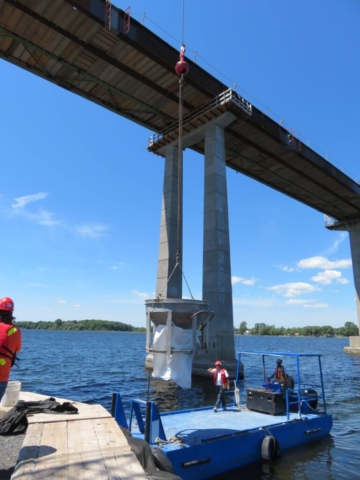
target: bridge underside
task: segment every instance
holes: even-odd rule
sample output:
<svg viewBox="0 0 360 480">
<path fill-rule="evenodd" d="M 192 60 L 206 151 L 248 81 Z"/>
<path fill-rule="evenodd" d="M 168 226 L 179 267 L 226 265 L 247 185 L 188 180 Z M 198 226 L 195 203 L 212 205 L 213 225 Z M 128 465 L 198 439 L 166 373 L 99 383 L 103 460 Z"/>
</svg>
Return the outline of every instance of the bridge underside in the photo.
<svg viewBox="0 0 360 480">
<path fill-rule="evenodd" d="M 173 127 L 178 117 L 178 78 L 173 68 L 178 60 L 178 51 L 131 18 L 130 32 L 124 34 L 124 12 L 113 6 L 110 31 L 105 28 L 106 9 L 104 0 L 0 0 L 0 57 L 66 89 L 84 97 L 155 132 L 160 133 Z M 264 113 L 252 106 L 251 115 L 239 114 L 235 122 L 225 129 L 226 159 L 227 166 L 287 195 L 337 220 L 355 219 L 360 216 L 360 186 L 324 159 Z M 190 71 L 186 78 L 184 93 L 184 115 L 189 115 L 206 104 L 225 91 L 228 87 L 189 60 Z M 204 154 L 204 139 L 189 147 Z M 207 121 L 212 118 L 212 112 L 207 112 Z"/>
</svg>

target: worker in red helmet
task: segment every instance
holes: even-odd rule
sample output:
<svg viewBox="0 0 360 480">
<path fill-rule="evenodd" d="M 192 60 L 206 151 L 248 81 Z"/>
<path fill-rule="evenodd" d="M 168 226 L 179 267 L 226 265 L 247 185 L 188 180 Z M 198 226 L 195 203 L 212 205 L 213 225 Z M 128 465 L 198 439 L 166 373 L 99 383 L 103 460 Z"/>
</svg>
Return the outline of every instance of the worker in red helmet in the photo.
<svg viewBox="0 0 360 480">
<path fill-rule="evenodd" d="M 14 365 L 18 351 L 20 351 L 22 344 L 21 332 L 14 324 L 15 317 L 13 315 L 14 307 L 14 303 L 11 298 L 5 297 L 0 299 L 0 402 L 4 394 L 9 380 L 11 367 Z"/>
<path fill-rule="evenodd" d="M 217 399 L 214 408 L 213 407 L 214 412 L 217 412 L 220 403 L 221 401 L 223 410 L 226 410 L 226 404 L 224 396 L 224 390 L 230 388 L 229 379 L 229 374 L 223 366 L 220 360 L 215 362 L 215 368 L 208 368 L 208 372 L 213 374 L 213 377 L 216 388 L 217 394 Z"/>
</svg>

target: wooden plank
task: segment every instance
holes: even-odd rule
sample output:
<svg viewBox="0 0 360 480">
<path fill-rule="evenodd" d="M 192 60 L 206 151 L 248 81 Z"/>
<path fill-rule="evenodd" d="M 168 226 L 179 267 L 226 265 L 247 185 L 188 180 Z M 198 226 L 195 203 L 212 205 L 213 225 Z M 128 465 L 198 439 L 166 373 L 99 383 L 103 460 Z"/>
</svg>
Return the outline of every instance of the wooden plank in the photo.
<svg viewBox="0 0 360 480">
<path fill-rule="evenodd" d="M 68 480 L 68 459 L 67 436 L 67 422 L 62 422 L 60 423 L 54 423 L 44 424 L 44 428 L 34 474 L 36 480 L 46 480 L 52 477 L 57 479 L 55 480 Z"/>
<path fill-rule="evenodd" d="M 94 420 L 93 423 L 98 439 L 105 465 L 110 479 L 123 479 L 127 478 L 136 479 L 144 479 L 144 472 L 134 453 L 132 452 L 124 434 L 122 432 L 113 418 L 108 419 Z"/>
<path fill-rule="evenodd" d="M 11 480 L 48 480 L 52 478 L 59 480 L 94 480 L 122 480 L 126 479 L 137 480 L 143 480 L 145 476 L 143 469 L 128 445 L 126 438 L 114 419 L 103 409 L 109 415 L 102 418 L 77 418 L 78 421 L 71 421 L 78 415 L 74 416 L 43 414 L 41 421 L 29 425 L 13 476 Z M 49 397 L 22 392 L 21 396 L 25 401 L 42 400 Z M 67 417 L 61 421 L 52 421 L 52 417 Z M 30 419 L 34 422 L 42 415 L 36 414 Z M 70 402 L 76 405 L 85 406 L 76 402 Z M 56 399 L 62 403 L 66 399 Z"/>
<path fill-rule="evenodd" d="M 78 422 L 68 422 L 68 452 L 69 474 L 69 479 L 86 480 L 90 480 L 94 479 L 101 480 L 106 480 L 109 478 L 102 456 L 102 454 L 94 428 L 92 420 L 82 420 Z"/>
<path fill-rule="evenodd" d="M 48 480 L 52 477 L 57 480 L 68 480 L 67 443 L 67 437 L 66 432 L 67 426 L 67 422 L 52 424 L 39 424 L 29 425 L 25 438 L 24 443 L 19 455 L 18 463 L 11 478 L 13 480 Z"/>
<path fill-rule="evenodd" d="M 44 428 L 44 424 L 38 424 L 36 425 L 29 425 L 24 440 L 23 445 L 19 453 L 18 462 L 12 475 L 10 480 L 34 480 L 35 478 L 34 474 L 41 443 L 41 440 Z"/>
<path fill-rule="evenodd" d="M 28 420 L 29 424 L 36 423 L 42 423 L 59 422 L 68 421 L 68 422 L 87 419 L 102 418 L 107 418 L 111 417 L 110 413 L 104 409 L 101 405 L 92 405 L 80 404 L 76 402 L 71 402 L 78 410 L 78 414 L 54 414 L 40 413 L 28 416 Z"/>
<path fill-rule="evenodd" d="M 55 397 L 57 402 L 61 403 L 68 402 L 78 409 L 78 414 L 51 414 L 41 413 L 32 415 L 27 417 L 29 424 L 40 423 L 60 422 L 67 421 L 73 421 L 92 418 L 111 418 L 111 415 L 105 408 L 98 404 L 94 405 L 90 405 L 62 398 Z M 21 390 L 19 396 L 20 400 L 29 401 L 41 401 L 50 398 L 49 396 L 28 392 L 23 392 Z"/>
</svg>

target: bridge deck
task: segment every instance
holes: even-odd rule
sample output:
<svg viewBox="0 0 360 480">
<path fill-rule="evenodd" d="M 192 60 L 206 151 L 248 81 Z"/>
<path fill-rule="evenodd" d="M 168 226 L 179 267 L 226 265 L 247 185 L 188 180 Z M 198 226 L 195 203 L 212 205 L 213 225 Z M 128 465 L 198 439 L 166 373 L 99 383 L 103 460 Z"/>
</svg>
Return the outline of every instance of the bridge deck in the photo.
<svg viewBox="0 0 360 480">
<path fill-rule="evenodd" d="M 159 133 L 174 126 L 178 117 L 178 79 L 174 69 L 180 53 L 131 17 L 130 31 L 124 35 L 124 12 L 113 6 L 110 31 L 105 29 L 105 2 L 101 0 L 84 1 L 80 0 L 39 0 L 35 2 L 24 0 L 0 0 L 0 57 L 97 104 Z M 360 219 L 360 186 L 261 111 L 252 106 L 251 115 L 239 110 L 236 120 L 225 129 L 226 157 L 227 166 L 254 179 L 338 220 L 346 221 Z M 184 88 L 184 116 L 190 114 L 229 89 L 225 85 L 188 59 L 190 69 Z M 200 153 L 204 152 L 204 142 L 200 140 L 190 148 Z"/>
</svg>

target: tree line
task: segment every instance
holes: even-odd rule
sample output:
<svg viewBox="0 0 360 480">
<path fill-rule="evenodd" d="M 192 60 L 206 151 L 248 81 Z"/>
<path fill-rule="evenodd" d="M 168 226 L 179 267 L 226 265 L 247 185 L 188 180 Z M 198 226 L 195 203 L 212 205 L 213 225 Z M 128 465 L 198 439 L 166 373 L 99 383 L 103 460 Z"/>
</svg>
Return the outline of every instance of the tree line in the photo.
<svg viewBox="0 0 360 480">
<path fill-rule="evenodd" d="M 133 332 L 144 332 L 147 330 L 143 327 L 135 327 L 131 325 L 120 322 L 94 319 L 88 320 L 71 320 L 65 321 L 58 319 L 52 322 L 50 321 L 40 321 L 36 322 L 28 321 L 19 321 L 15 324 L 21 329 L 51 330 L 72 330 L 95 331 L 110 331 Z"/>
<path fill-rule="evenodd" d="M 352 322 L 346 322 L 343 327 L 335 328 L 329 325 L 323 326 L 316 326 L 294 327 L 287 328 L 283 327 L 275 327 L 275 325 L 267 325 L 264 323 L 255 323 L 254 328 L 248 328 L 246 320 L 240 323 L 239 329 L 235 329 L 235 333 L 243 334 L 260 335 L 287 336 L 289 335 L 294 336 L 323 336 L 327 337 L 340 336 L 348 337 L 349 336 L 359 336 L 359 327 Z"/>
<path fill-rule="evenodd" d="M 267 325 L 264 323 L 255 323 L 254 328 L 247 328 L 247 321 L 242 321 L 238 329 L 234 327 L 234 332 L 242 335 L 247 334 L 253 335 L 282 336 L 325 336 L 327 337 L 340 336 L 359 336 L 359 327 L 352 322 L 346 322 L 343 327 L 335 328 L 331 326 L 316 326 L 294 327 L 287 328 L 283 327 L 275 327 L 275 325 Z M 94 331 L 109 331 L 132 332 L 146 332 L 146 327 L 135 327 L 131 325 L 120 322 L 94 319 L 88 320 L 71 320 L 65 321 L 58 319 L 52 322 L 40 321 L 36 322 L 26 321 L 15 322 L 17 326 L 22 329 L 51 330 L 71 330 Z"/>
</svg>

